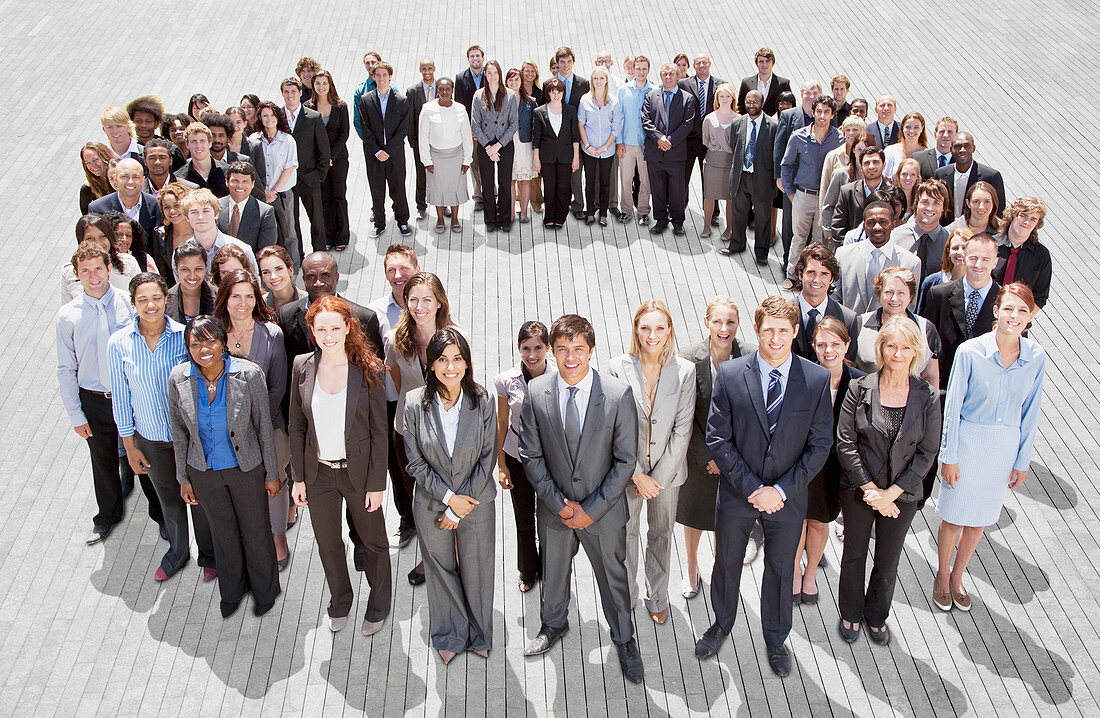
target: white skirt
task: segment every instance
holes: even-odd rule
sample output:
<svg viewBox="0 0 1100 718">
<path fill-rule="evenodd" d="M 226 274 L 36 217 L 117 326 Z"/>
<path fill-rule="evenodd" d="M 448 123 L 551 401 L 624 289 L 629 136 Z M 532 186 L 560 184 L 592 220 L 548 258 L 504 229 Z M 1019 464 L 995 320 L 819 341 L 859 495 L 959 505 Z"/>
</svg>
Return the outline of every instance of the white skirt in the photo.
<svg viewBox="0 0 1100 718">
<path fill-rule="evenodd" d="M 522 142 L 514 138 L 513 143 L 515 148 L 513 164 L 512 179 L 518 181 L 527 181 L 535 178 L 539 175 L 533 170 L 533 145 L 529 142 Z"/>
</svg>

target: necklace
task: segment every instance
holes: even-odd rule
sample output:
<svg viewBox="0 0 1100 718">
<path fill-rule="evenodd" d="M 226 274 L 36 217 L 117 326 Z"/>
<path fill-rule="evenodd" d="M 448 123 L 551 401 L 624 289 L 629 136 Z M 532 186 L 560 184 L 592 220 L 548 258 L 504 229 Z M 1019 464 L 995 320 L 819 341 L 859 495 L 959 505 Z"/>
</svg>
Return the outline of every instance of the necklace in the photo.
<svg viewBox="0 0 1100 718">
<path fill-rule="evenodd" d="M 244 336 L 251 334 L 254 330 L 255 322 L 254 320 L 248 329 L 241 331 L 230 332 L 231 336 L 235 337 L 234 342 L 235 349 L 240 350 L 241 346 L 241 341 Z"/>
<path fill-rule="evenodd" d="M 217 376 L 212 380 L 207 378 L 204 373 L 203 376 L 210 399 L 212 402 L 216 397 L 216 392 L 218 384 L 225 371 L 225 363 Z"/>
</svg>

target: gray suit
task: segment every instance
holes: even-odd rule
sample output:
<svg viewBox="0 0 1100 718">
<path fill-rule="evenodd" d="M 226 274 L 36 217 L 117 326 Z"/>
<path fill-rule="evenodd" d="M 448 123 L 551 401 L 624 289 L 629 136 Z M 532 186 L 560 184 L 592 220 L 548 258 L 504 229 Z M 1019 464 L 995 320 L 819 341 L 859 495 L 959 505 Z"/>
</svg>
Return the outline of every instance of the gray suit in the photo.
<svg viewBox="0 0 1100 718">
<path fill-rule="evenodd" d="M 463 395 L 453 455 L 449 454 L 439 411 L 434 401 L 427 411 L 422 405 L 424 386 L 407 392 L 404 418 L 404 445 L 408 461 L 407 470 L 415 480 L 412 509 L 424 562 L 429 608 L 431 645 L 436 649 L 458 653 L 468 650 L 488 650 L 492 648 L 493 627 L 492 623 L 495 561 L 495 503 L 496 415 L 494 398 L 484 395 L 474 408 Z M 451 531 L 439 528 L 438 520 L 447 507 L 444 500 L 448 492 L 468 496 L 480 503 Z"/>
<path fill-rule="evenodd" d="M 630 385 L 639 422 L 637 461 L 634 474 L 645 473 L 664 488 L 657 497 L 648 500 L 641 497 L 632 485 L 627 484 L 626 495 L 629 511 L 627 527 L 627 574 L 631 592 L 631 607 L 636 603 L 639 548 L 641 544 L 640 523 L 643 506 L 646 510 L 648 530 L 645 541 L 646 608 L 653 614 L 668 608 L 669 561 L 680 486 L 687 477 L 686 455 L 692 431 L 692 419 L 695 406 L 695 365 L 686 358 L 675 357 L 663 367 L 659 376 L 652 407 L 647 406 L 645 384 L 639 357 L 623 355 L 610 360 L 608 367 L 609 373 L 624 380 Z"/>
<path fill-rule="evenodd" d="M 557 374 L 545 374 L 531 381 L 521 417 L 520 455 L 527 476 L 539 498 L 538 528 L 543 560 L 543 587 L 541 617 L 543 628 L 561 632 L 568 625 L 571 560 L 580 543 L 593 566 L 612 640 L 622 645 L 633 639 L 633 626 L 626 569 L 626 525 L 629 514 L 624 492 L 636 468 L 637 416 L 630 387 L 618 378 L 602 376 L 591 369 L 594 376 L 575 461 L 569 454 L 559 403 Z M 566 505 L 566 499 L 578 502 L 594 523 L 581 531 L 565 527 L 558 514 Z"/>
<path fill-rule="evenodd" d="M 255 253 L 266 246 L 273 246 L 278 242 L 277 226 L 274 208 L 268 204 L 251 196 L 245 202 L 235 237 L 249 245 Z M 232 215 L 232 199 L 228 196 L 219 199 L 220 211 L 216 224 L 221 232 L 229 234 Z"/>
<path fill-rule="evenodd" d="M 841 277 L 835 299 L 858 315 L 880 307 L 879 299 L 867 285 L 868 262 L 873 246 L 868 239 L 853 244 L 845 245 L 836 250 L 836 258 L 841 267 Z M 921 276 L 920 260 L 911 252 L 889 241 L 882 247 L 889 252 L 884 267 L 899 266 L 910 269 L 916 278 Z M 916 296 L 911 307 L 915 308 Z"/>
</svg>

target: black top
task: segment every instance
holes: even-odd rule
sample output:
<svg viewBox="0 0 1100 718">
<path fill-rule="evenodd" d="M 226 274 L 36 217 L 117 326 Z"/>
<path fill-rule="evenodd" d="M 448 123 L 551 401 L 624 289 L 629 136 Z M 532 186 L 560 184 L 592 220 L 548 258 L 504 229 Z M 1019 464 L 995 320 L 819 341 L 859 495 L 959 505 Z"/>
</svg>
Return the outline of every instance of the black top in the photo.
<svg viewBox="0 0 1100 718">
<path fill-rule="evenodd" d="M 1049 297 L 1053 268 L 1050 252 L 1044 245 L 1038 242 L 1026 241 L 1018 250 L 1014 279 L 1027 285 L 1032 290 L 1038 307 L 1043 309 Z M 1004 285 L 1005 273 L 1012 250 L 1004 234 L 994 235 L 998 242 L 998 262 L 992 274 L 994 280 L 1000 285 Z"/>
<path fill-rule="evenodd" d="M 541 163 L 556 163 L 571 164 L 574 156 L 574 143 L 580 143 L 577 111 L 573 106 L 562 103 L 562 120 L 559 133 L 555 133 L 549 117 L 549 105 L 544 105 L 536 108 L 532 121 L 532 143 L 534 148 L 539 150 L 539 159 Z"/>
</svg>

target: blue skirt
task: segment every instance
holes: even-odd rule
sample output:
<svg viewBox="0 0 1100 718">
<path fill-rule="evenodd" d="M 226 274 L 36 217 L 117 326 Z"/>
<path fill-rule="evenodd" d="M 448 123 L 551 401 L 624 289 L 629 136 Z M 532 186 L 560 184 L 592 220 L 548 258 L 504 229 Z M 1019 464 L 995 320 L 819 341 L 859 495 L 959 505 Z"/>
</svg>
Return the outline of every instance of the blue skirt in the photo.
<svg viewBox="0 0 1100 718">
<path fill-rule="evenodd" d="M 959 478 L 954 489 L 941 479 L 939 497 L 937 503 L 937 515 L 943 520 L 956 525 L 970 527 L 983 527 L 995 524 L 999 518 L 1019 448 L 1020 428 L 1012 426 L 978 424 L 962 420 L 959 427 L 958 456 Z"/>
</svg>

